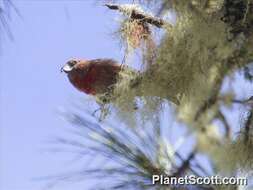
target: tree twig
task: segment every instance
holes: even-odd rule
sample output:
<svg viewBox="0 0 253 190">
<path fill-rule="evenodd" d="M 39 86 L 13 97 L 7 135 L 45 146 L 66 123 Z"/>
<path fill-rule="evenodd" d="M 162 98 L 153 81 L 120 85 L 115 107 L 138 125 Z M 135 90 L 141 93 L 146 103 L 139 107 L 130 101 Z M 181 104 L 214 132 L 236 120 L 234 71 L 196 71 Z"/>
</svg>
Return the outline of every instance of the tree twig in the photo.
<svg viewBox="0 0 253 190">
<path fill-rule="evenodd" d="M 253 108 L 251 108 L 250 112 L 249 110 L 249 115 L 248 115 L 244 128 L 245 132 L 245 136 L 244 134 L 245 137 L 244 140 L 245 144 L 249 142 L 250 130 L 250 129 L 253 125 Z"/>
<path fill-rule="evenodd" d="M 226 75 L 246 65 L 252 61 L 251 58 L 245 57 L 243 51 L 239 50 L 238 52 L 235 52 L 233 56 L 229 58 L 228 59 L 219 69 L 218 73 L 217 73 L 213 83 L 214 85 L 213 89 L 210 95 L 203 103 L 199 108 L 195 115 L 194 120 L 197 121 L 200 117 L 202 115 L 206 113 L 212 106 L 216 104 L 216 103 L 219 98 L 220 88 L 221 90 L 223 80 Z"/>
<path fill-rule="evenodd" d="M 225 130 L 225 137 L 228 139 L 232 138 L 231 137 L 231 129 L 228 123 L 226 118 L 222 112 L 221 111 L 220 109 L 217 114 L 217 117 L 220 119 L 224 126 Z"/>
<path fill-rule="evenodd" d="M 169 24 L 162 19 L 157 17 L 155 17 L 149 14 L 139 10 L 137 8 L 131 7 L 131 9 L 129 9 L 125 6 L 127 5 L 108 4 L 106 4 L 104 5 L 110 9 L 115 10 L 119 10 L 121 12 L 128 12 L 130 16 L 131 19 L 140 20 L 140 21 L 148 23 L 155 26 L 159 28 L 163 27 L 165 24 Z"/>
</svg>

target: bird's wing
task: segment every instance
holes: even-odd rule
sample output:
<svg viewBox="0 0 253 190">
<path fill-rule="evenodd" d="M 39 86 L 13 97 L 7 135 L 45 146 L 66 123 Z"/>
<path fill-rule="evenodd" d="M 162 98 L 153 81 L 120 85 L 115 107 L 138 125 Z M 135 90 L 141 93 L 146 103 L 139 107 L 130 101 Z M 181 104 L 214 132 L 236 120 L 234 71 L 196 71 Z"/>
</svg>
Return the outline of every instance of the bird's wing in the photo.
<svg viewBox="0 0 253 190">
<path fill-rule="evenodd" d="M 119 65 L 118 62 L 112 59 L 104 58 L 106 59 L 98 59 L 90 60 L 91 65 L 92 64 L 101 65 L 107 65 L 105 66 L 109 65 L 114 66 L 118 66 Z"/>
</svg>

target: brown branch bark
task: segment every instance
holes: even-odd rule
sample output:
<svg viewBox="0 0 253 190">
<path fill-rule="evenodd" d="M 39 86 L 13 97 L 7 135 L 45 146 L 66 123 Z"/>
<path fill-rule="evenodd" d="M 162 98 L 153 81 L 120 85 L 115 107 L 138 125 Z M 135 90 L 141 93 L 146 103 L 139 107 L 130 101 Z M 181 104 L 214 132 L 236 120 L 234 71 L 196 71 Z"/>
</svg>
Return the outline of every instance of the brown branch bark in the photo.
<svg viewBox="0 0 253 190">
<path fill-rule="evenodd" d="M 130 18 L 132 19 L 139 20 L 143 22 L 148 23 L 155 26 L 159 28 L 163 27 L 166 23 L 163 19 L 156 17 L 153 16 L 149 14 L 142 12 L 138 11 L 140 10 L 135 9 L 134 8 L 130 14 Z M 122 9 L 121 5 L 113 4 L 106 4 L 104 5 L 110 9 L 114 10 L 118 10 L 121 11 Z"/>
<path fill-rule="evenodd" d="M 250 134 L 251 136 L 250 131 L 253 126 L 253 108 L 251 108 L 251 111 L 250 109 L 249 114 L 246 121 L 245 126 L 244 128 L 245 132 L 244 140 L 245 144 L 249 142 Z"/>
</svg>

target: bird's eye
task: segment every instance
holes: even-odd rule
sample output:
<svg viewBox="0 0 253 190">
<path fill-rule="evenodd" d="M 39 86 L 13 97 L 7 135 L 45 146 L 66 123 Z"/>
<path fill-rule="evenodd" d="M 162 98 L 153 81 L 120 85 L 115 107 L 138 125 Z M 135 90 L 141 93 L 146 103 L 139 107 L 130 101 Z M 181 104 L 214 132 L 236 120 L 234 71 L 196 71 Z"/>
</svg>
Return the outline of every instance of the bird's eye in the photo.
<svg viewBox="0 0 253 190">
<path fill-rule="evenodd" d="M 71 60 L 73 61 L 69 61 L 68 64 L 69 66 L 73 66 L 78 62 L 75 60 Z"/>
</svg>

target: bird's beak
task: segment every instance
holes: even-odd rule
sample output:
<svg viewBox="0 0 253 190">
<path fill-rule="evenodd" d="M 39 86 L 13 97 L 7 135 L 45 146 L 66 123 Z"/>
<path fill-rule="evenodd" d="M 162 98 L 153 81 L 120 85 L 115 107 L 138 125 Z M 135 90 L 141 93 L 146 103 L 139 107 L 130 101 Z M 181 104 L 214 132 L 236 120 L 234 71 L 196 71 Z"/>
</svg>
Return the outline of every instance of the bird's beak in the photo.
<svg viewBox="0 0 253 190">
<path fill-rule="evenodd" d="M 69 64 L 65 64 L 60 70 L 60 72 L 64 72 L 63 71 L 66 73 L 70 72 L 70 71 L 74 68 L 69 65 Z"/>
</svg>

